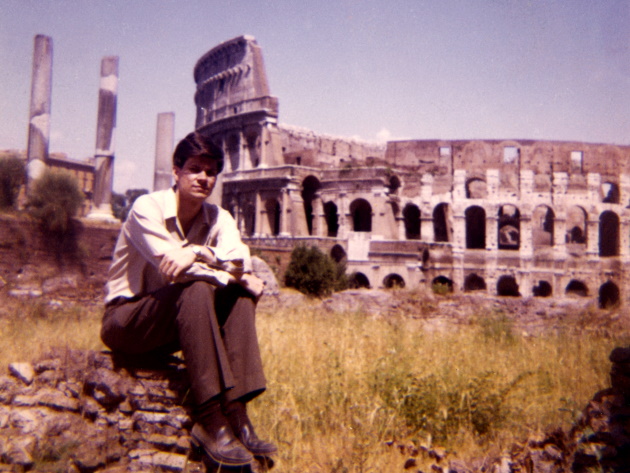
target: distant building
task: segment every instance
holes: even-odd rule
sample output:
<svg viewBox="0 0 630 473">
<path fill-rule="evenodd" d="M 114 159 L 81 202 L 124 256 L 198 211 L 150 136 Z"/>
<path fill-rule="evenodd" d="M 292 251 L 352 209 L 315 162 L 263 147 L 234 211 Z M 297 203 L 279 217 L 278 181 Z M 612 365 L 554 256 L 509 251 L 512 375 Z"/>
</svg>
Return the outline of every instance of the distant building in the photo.
<svg viewBox="0 0 630 473">
<path fill-rule="evenodd" d="M 88 214 L 92 204 L 92 198 L 94 186 L 94 176 L 95 170 L 93 157 L 86 160 L 77 160 L 69 158 L 65 153 L 53 152 L 48 157 L 46 161 L 46 166 L 50 169 L 63 169 L 76 177 L 80 188 L 84 192 L 86 199 L 78 216 L 82 217 Z M 16 155 L 26 161 L 26 153 L 23 151 L 9 150 L 0 151 L 0 157 L 11 155 Z M 24 200 L 23 196 L 20 200 Z"/>
<path fill-rule="evenodd" d="M 242 36 L 217 45 L 198 61 L 193 71 L 196 83 L 197 128 L 222 146 L 226 154 L 226 165 L 215 193 L 223 206 L 233 214 L 249 245 L 286 255 L 297 244 L 315 244 L 339 260 L 344 258 L 356 285 L 376 287 L 407 286 L 511 296 L 561 297 L 568 296 L 597 298 L 602 306 L 620 302 L 629 289 L 630 237 L 630 147 L 607 144 L 529 140 L 421 140 L 395 141 L 382 145 L 317 134 L 311 131 L 278 124 L 278 99 L 270 95 L 260 47 L 252 37 Z"/>
</svg>

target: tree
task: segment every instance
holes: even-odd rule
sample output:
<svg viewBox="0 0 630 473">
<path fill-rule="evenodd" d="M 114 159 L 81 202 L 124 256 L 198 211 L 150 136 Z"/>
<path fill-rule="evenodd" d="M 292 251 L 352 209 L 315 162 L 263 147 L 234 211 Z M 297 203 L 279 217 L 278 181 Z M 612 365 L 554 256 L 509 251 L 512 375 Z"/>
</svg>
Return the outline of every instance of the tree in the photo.
<svg viewBox="0 0 630 473">
<path fill-rule="evenodd" d="M 28 211 L 39 222 L 42 229 L 48 236 L 55 236 L 61 239 L 70 232 L 72 219 L 76 216 L 83 203 L 85 197 L 79 186 L 77 179 L 71 174 L 63 170 L 47 169 L 42 176 L 34 181 L 28 197 Z"/>
<path fill-rule="evenodd" d="M 25 178 L 25 164 L 23 158 L 22 160 L 16 152 L 0 158 L 0 208 L 14 208 L 16 204 L 20 188 L 24 182 Z"/>
<path fill-rule="evenodd" d="M 344 289 L 346 280 L 345 271 L 345 265 L 339 267 L 332 258 L 324 253 L 316 247 L 297 246 L 292 252 L 290 262 L 285 275 L 285 286 L 292 287 L 306 294 L 316 296 L 323 296 L 331 294 L 335 290 Z"/>
<path fill-rule="evenodd" d="M 142 195 L 149 193 L 148 189 L 128 189 L 124 194 L 112 193 L 111 203 L 114 216 L 122 222 L 125 221 L 132 206 L 136 199 Z"/>
</svg>

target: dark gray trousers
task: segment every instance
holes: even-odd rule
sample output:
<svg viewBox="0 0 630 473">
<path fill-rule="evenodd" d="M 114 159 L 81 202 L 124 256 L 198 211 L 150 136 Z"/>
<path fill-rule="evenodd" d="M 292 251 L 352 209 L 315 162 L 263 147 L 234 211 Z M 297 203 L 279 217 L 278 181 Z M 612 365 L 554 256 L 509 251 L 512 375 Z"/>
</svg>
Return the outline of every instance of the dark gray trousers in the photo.
<svg viewBox="0 0 630 473">
<path fill-rule="evenodd" d="M 115 301 L 107 306 L 103 319 L 101 337 L 104 343 L 113 351 L 133 355 L 155 352 L 173 352 L 182 350 L 190 380 L 192 393 L 197 406 L 221 393 L 227 402 L 238 399 L 247 402 L 265 390 L 265 382 L 255 326 L 255 301 L 240 285 L 234 284 L 223 287 L 216 287 L 204 281 L 196 281 L 189 283 L 168 285 L 146 296 L 124 301 Z"/>
</svg>

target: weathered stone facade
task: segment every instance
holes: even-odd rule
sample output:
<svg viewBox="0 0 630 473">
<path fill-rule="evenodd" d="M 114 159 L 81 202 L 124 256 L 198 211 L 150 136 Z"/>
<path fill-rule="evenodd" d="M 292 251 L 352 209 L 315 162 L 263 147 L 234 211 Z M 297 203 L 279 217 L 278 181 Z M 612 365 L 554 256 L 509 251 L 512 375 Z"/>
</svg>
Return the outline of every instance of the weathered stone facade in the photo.
<svg viewBox="0 0 630 473">
<path fill-rule="evenodd" d="M 214 139 L 226 150 L 226 167 L 216 194 L 237 220 L 250 246 L 288 252 L 297 244 L 315 244 L 337 259 L 345 258 L 356 285 L 378 287 L 400 285 L 409 287 L 436 286 L 455 291 L 484 291 L 497 295 L 556 297 L 573 295 L 597 298 L 602 306 L 620 302 L 628 283 L 624 270 L 630 261 L 630 147 L 604 144 L 525 140 L 423 140 L 395 141 L 382 145 L 322 135 L 278 124 L 278 99 L 270 95 L 260 47 L 252 37 L 243 36 L 222 43 L 203 56 L 195 67 L 197 128 Z"/>
</svg>

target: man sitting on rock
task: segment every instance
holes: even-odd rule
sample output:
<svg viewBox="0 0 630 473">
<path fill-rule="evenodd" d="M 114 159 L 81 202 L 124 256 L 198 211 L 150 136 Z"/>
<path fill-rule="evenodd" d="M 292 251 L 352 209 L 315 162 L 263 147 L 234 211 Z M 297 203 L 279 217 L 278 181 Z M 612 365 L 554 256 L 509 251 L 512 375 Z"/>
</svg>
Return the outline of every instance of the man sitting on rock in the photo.
<svg viewBox="0 0 630 473">
<path fill-rule="evenodd" d="M 255 455 L 267 456 L 276 452 L 275 445 L 258 439 L 247 414 L 246 404 L 265 390 L 265 381 L 255 327 L 255 304 L 263 289 L 263 282 L 252 274 L 249 249 L 241 240 L 235 221 L 226 210 L 206 202 L 224 165 L 223 151 L 197 132 L 190 134 L 177 145 L 173 157 L 174 188 L 142 196 L 136 200 L 118 238 L 106 288 L 106 306 L 101 333 L 102 341 L 115 352 L 131 355 L 171 353 L 181 349 L 187 366 L 195 406 L 192 439 L 213 460 L 220 464 L 235 466 L 249 464 Z"/>
</svg>

